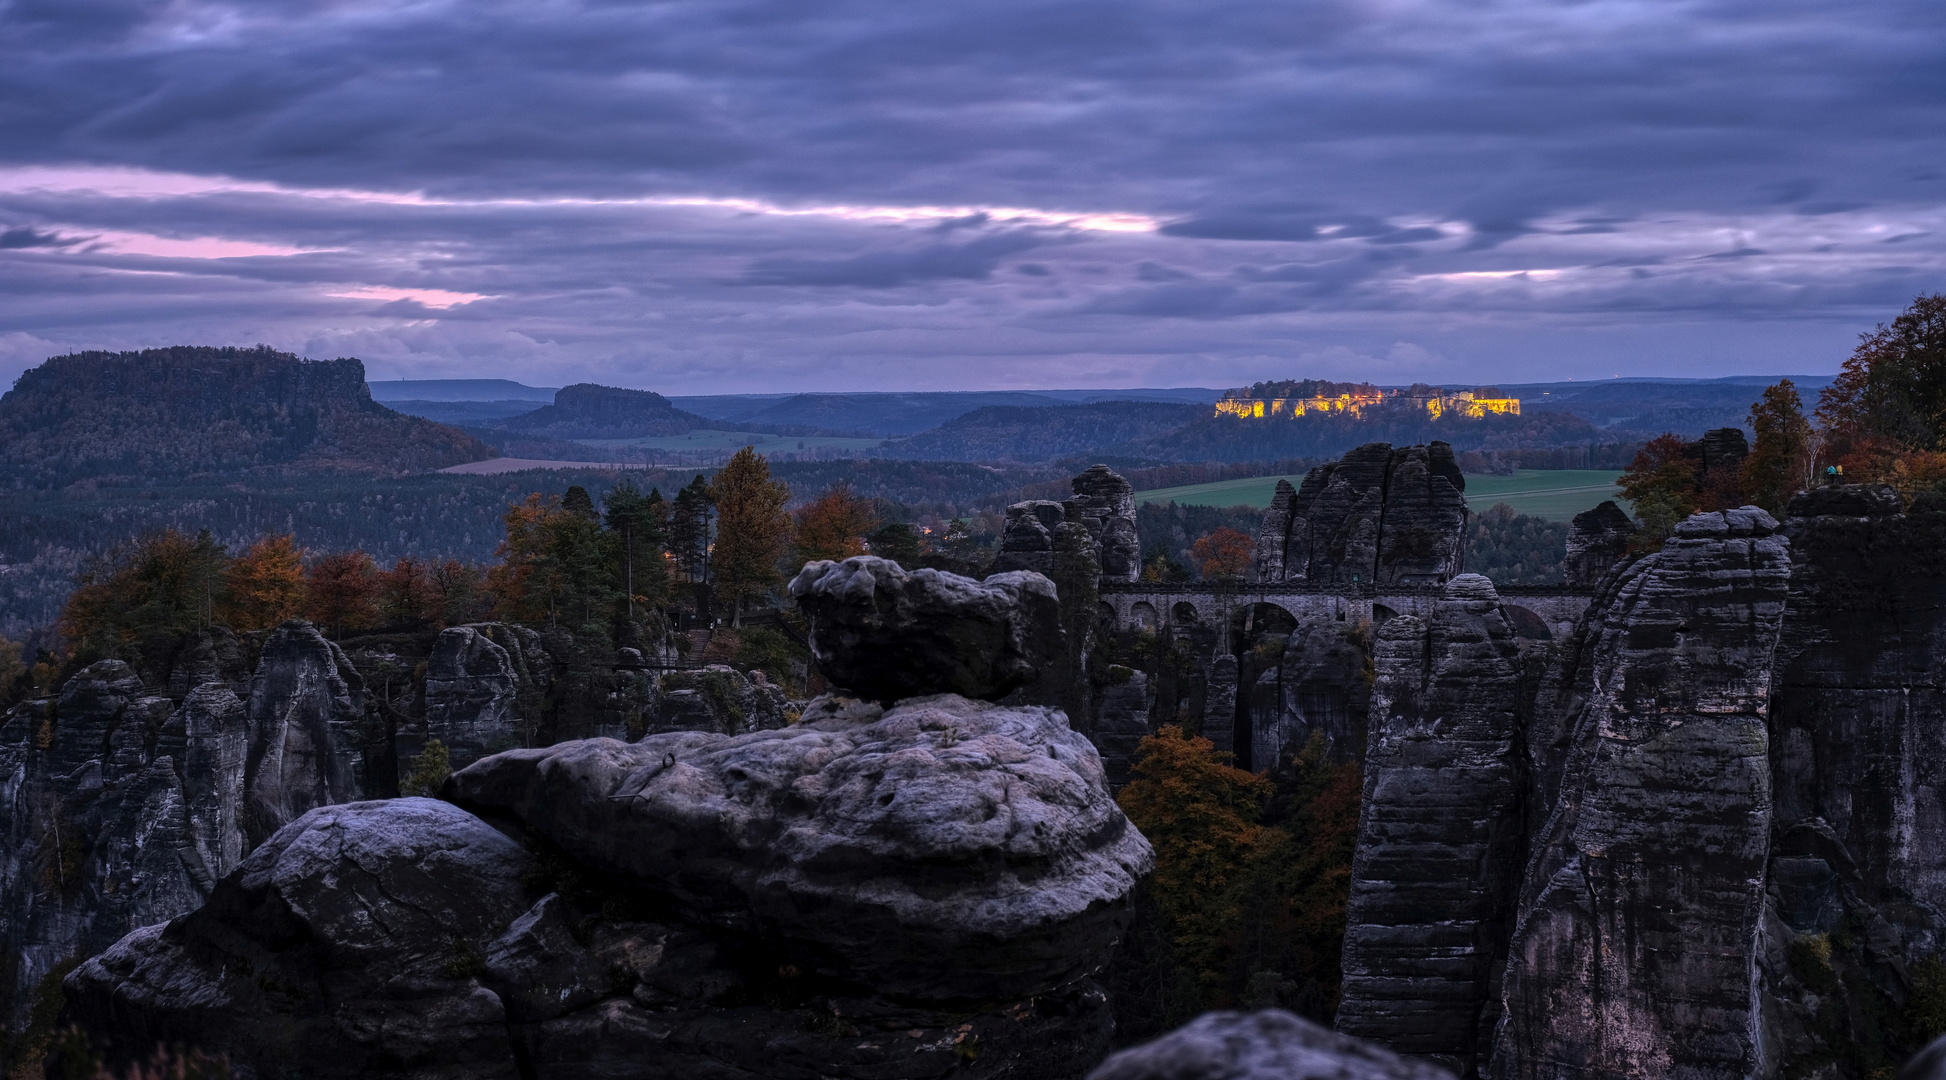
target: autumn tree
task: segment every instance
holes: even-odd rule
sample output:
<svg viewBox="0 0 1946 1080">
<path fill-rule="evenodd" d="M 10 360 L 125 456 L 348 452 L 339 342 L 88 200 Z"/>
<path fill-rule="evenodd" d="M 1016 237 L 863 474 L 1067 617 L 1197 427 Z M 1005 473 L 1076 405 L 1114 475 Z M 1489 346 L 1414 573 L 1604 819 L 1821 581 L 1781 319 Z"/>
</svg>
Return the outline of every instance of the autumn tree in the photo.
<svg viewBox="0 0 1946 1080">
<path fill-rule="evenodd" d="M 849 483 L 840 481 L 797 511 L 793 540 L 799 564 L 816 560 L 840 560 L 865 553 L 868 537 L 879 525 L 870 501 L 857 495 Z"/>
<path fill-rule="evenodd" d="M 331 628 L 333 638 L 341 638 L 347 624 L 355 630 L 370 628 L 377 620 L 381 581 L 373 560 L 363 550 L 328 554 L 314 560 L 306 571 L 304 609 L 306 617 L 316 624 Z"/>
<path fill-rule="evenodd" d="M 789 487 L 771 478 L 767 460 L 746 445 L 712 479 L 708 488 L 717 513 L 717 537 L 711 553 L 711 570 L 719 595 L 733 604 L 734 622 L 739 626 L 743 604 L 766 594 L 781 581 L 778 565 L 790 541 L 791 518 L 783 509 L 789 498 Z"/>
<path fill-rule="evenodd" d="M 432 595 L 431 606 L 435 619 L 443 625 L 455 625 L 486 618 L 490 613 L 492 605 L 491 593 L 487 590 L 486 573 L 479 567 L 449 558 L 430 569 L 429 578 Z"/>
<path fill-rule="evenodd" d="M 438 597 L 432 580 L 434 565 L 431 561 L 410 556 L 397 559 L 391 569 L 378 572 L 377 614 L 379 623 L 387 626 L 436 625 L 443 624 L 438 607 Z"/>
<path fill-rule="evenodd" d="M 614 584 L 617 559 L 610 557 L 600 518 L 584 488 L 576 498 L 548 497 L 535 492 L 505 515 L 506 535 L 498 550 L 502 562 L 489 572 L 489 584 L 503 617 L 557 623 L 564 618 L 576 626 L 596 626 L 617 594 Z"/>
<path fill-rule="evenodd" d="M 1654 550 L 1673 533 L 1675 526 L 1699 509 L 1702 492 L 1702 464 L 1700 444 L 1687 442 L 1678 435 L 1666 433 L 1647 442 L 1617 481 L 1625 498 L 1632 503 L 1641 526 L 1630 542 L 1634 550 Z"/>
<path fill-rule="evenodd" d="M 218 620 L 239 632 L 264 629 L 298 616 L 303 606 L 305 591 L 303 552 L 296 546 L 292 535 L 262 537 L 229 565 L 224 572 L 225 598 L 218 606 Z"/>
<path fill-rule="evenodd" d="M 1756 436 L 1750 453 L 1741 464 L 1740 482 L 1744 498 L 1781 518 L 1792 494 L 1809 485 L 1812 462 L 1812 428 L 1803 414 L 1800 396 L 1789 378 L 1764 389 L 1760 400 L 1752 405 L 1748 420 Z"/>
<path fill-rule="evenodd" d="M 1255 545 L 1249 535 L 1228 526 L 1221 526 L 1192 543 L 1192 555 L 1200 565 L 1202 577 L 1207 580 L 1240 579 L 1246 575 L 1254 559 Z"/>
<path fill-rule="evenodd" d="M 1890 325 L 1883 324 L 1864 336 L 1836 378 L 1822 391 L 1816 417 L 1824 433 L 1826 460 L 1843 466 L 1848 476 L 1862 480 L 1890 479 L 1901 457 L 1946 452 L 1946 293 L 1918 297 Z"/>
<path fill-rule="evenodd" d="M 209 625 L 215 605 L 222 597 L 222 573 L 228 554 L 204 532 L 195 538 L 167 528 L 119 545 L 85 565 L 60 617 L 59 626 L 73 658 L 83 662 L 112 657 L 141 662 L 165 662 L 184 635 Z"/>
<path fill-rule="evenodd" d="M 1216 901 L 1229 896 L 1266 840 L 1261 820 L 1265 803 L 1275 789 L 1269 779 L 1232 767 L 1207 739 L 1186 735 L 1179 726 L 1168 725 L 1140 741 L 1133 779 L 1118 793 L 1118 804 L 1154 847 L 1156 862 L 1150 885 L 1178 963 L 1212 1003 L 1221 999 L 1227 980 L 1229 941 L 1237 933 L 1239 913 L 1233 905 Z"/>
</svg>

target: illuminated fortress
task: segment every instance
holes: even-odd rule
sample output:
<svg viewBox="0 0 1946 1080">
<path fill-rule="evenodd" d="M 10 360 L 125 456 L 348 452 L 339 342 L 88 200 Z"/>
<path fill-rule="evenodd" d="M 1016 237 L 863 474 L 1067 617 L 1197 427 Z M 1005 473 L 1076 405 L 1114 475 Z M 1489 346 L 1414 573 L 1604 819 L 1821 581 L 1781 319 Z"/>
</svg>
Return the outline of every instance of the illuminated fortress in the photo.
<svg viewBox="0 0 1946 1080">
<path fill-rule="evenodd" d="M 1428 393 L 1417 387 L 1410 390 L 1355 392 L 1330 396 L 1262 398 L 1246 396 L 1227 397 L 1215 403 L 1215 416 L 1229 415 L 1241 418 L 1296 417 L 1311 414 L 1344 413 L 1361 418 L 1364 410 L 1391 402 L 1426 409 L 1434 420 L 1449 415 L 1478 418 L 1491 414 L 1520 415 L 1520 400 L 1516 398 L 1480 397 L 1473 391 L 1454 391 L 1436 390 Z M 1232 394 L 1247 395 L 1248 391 L 1232 391 Z"/>
</svg>

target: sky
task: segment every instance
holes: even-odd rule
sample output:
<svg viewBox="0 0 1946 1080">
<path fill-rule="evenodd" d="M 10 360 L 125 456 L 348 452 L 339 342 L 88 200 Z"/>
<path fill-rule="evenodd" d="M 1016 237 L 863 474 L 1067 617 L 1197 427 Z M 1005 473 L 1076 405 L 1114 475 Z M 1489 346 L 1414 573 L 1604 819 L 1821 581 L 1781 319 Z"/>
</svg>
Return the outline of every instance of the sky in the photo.
<svg viewBox="0 0 1946 1080">
<path fill-rule="evenodd" d="M 1946 8 L 1936 1 L 1656 0 L 988 0 L 980 5 L 881 0 L 248 0 L 0 0 L 0 380 L 68 350 L 265 343 L 315 358 L 361 357 L 371 379 L 505 377 L 540 386 L 589 381 L 683 393 L 1229 385 L 1293 376 L 1458 383 L 1835 371 L 1859 335 L 1946 280 Z"/>
</svg>

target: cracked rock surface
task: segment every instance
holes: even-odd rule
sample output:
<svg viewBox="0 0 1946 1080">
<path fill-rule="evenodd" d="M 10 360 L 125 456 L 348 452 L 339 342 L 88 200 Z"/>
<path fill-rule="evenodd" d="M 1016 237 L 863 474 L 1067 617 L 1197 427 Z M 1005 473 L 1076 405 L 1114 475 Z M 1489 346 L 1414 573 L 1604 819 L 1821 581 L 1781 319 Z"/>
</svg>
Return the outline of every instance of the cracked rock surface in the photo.
<svg viewBox="0 0 1946 1080">
<path fill-rule="evenodd" d="M 831 682 L 866 699 L 887 702 L 928 694 L 951 693 L 995 700 L 1032 681 L 1065 645 L 1054 583 L 1037 572 L 1018 571 L 996 574 L 979 581 L 929 568 L 908 572 L 892 560 L 860 555 L 840 562 L 809 562 L 789 584 L 790 593 L 811 622 L 810 647 L 820 669 Z"/>
<path fill-rule="evenodd" d="M 1086 976 L 1122 932 L 1128 893 L 1153 862 L 1150 848 L 1109 797 L 1098 753 L 1051 708 L 998 706 L 949 694 L 905 701 L 890 710 L 840 697 L 819 699 L 796 726 L 729 737 L 699 733 L 656 734 L 633 744 L 593 740 L 497 755 L 454 775 L 448 794 L 464 806 L 514 819 L 579 861 L 667 897 L 688 919 L 771 941 L 803 969 L 900 995 L 928 998 L 1005 998 L 1042 992 Z"/>
<path fill-rule="evenodd" d="M 1429 1063 L 1401 1056 L 1379 1044 L 1340 1034 L 1285 1011 L 1272 1009 L 1252 1013 L 1212 1012 L 1161 1038 L 1115 1054 L 1089 1075 L 1088 1080 L 1453 1080 L 1452 1074 Z"/>
</svg>

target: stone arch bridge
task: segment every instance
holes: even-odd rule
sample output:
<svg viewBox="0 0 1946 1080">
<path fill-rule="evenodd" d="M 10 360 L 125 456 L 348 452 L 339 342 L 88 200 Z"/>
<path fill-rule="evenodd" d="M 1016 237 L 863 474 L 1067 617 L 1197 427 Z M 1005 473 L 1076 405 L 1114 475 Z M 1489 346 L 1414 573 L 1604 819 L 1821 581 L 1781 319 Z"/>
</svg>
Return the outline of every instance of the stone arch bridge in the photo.
<svg viewBox="0 0 1946 1080">
<path fill-rule="evenodd" d="M 1317 620 L 1381 623 L 1396 615 L 1429 616 L 1432 603 L 1445 594 L 1445 585 L 1314 584 L 1297 582 L 1267 584 L 1104 582 L 1099 586 L 1103 613 L 1119 628 L 1185 629 L 1196 624 L 1214 628 L 1225 627 L 1260 604 L 1279 609 L 1299 623 Z M 1496 584 L 1496 589 L 1525 637 L 1563 640 L 1592 600 L 1593 588 L 1559 585 L 1525 586 Z"/>
</svg>

